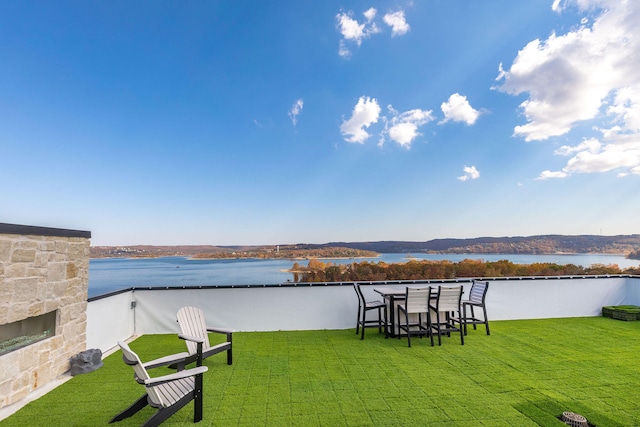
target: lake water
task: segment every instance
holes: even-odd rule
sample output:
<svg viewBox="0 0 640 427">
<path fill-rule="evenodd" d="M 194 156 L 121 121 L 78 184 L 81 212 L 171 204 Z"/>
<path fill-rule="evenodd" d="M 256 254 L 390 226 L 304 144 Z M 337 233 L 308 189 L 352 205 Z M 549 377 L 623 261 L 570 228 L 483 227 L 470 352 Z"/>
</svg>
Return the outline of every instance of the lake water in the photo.
<svg viewBox="0 0 640 427">
<path fill-rule="evenodd" d="M 283 271 L 291 268 L 295 261 L 278 259 L 265 260 L 255 259 L 196 260 L 183 257 L 162 257 L 147 259 L 91 259 L 89 269 L 89 293 L 90 297 L 132 287 L 167 287 L 216 285 L 277 284 L 293 280 L 293 274 Z M 635 267 L 640 264 L 639 260 L 630 260 L 618 255 L 520 255 L 491 254 L 412 254 L 412 259 L 445 260 L 457 262 L 467 258 L 488 261 L 508 260 L 519 264 L 542 263 L 573 264 L 587 267 L 596 264 L 617 264 L 620 268 Z M 407 254 L 386 253 L 376 258 L 350 259 L 329 259 L 321 261 L 337 264 L 350 263 L 363 261 L 392 263 L 408 261 Z M 307 265 L 307 260 L 296 261 L 302 265 Z"/>
</svg>

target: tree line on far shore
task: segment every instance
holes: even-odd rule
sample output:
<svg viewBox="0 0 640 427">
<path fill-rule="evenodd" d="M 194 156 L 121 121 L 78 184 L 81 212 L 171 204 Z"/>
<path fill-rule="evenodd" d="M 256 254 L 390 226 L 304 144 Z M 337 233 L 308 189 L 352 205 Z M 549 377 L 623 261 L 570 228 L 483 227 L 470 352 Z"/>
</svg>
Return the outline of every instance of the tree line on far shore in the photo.
<svg viewBox="0 0 640 427">
<path fill-rule="evenodd" d="M 579 275 L 640 274 L 640 267 L 633 267 L 622 269 L 616 264 L 608 265 L 596 264 L 586 267 L 570 264 L 562 265 L 550 263 L 516 264 L 508 260 L 488 261 L 467 259 L 457 262 L 445 260 L 434 261 L 430 260 L 414 260 L 404 263 L 391 263 L 379 262 L 375 263 L 366 261 L 347 264 L 339 264 L 325 263 L 311 258 L 306 266 L 295 263 L 290 271 L 294 274 L 294 282 L 334 282 L 367 281 L 415 280 L 470 278 L 471 277 L 513 277 L 536 276 L 574 276 Z"/>
</svg>

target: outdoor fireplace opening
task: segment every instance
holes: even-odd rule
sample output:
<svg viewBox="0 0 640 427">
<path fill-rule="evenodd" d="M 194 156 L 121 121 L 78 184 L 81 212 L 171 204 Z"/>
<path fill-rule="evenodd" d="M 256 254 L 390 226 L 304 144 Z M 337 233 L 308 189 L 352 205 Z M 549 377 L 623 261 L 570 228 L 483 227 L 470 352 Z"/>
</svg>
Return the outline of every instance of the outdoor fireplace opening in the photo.
<svg viewBox="0 0 640 427">
<path fill-rule="evenodd" d="M 4 325 L 0 325 L 0 355 L 22 348 L 55 335 L 57 312 L 53 311 L 48 313 Z"/>
</svg>

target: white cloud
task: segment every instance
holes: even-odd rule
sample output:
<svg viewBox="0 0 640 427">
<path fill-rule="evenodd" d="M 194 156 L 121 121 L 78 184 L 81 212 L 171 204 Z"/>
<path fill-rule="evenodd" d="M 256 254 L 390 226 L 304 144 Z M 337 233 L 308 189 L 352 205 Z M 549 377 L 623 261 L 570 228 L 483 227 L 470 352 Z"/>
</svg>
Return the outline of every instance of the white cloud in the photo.
<svg viewBox="0 0 640 427">
<path fill-rule="evenodd" d="M 553 172 L 548 170 L 546 170 L 542 172 L 536 180 L 544 180 L 556 178 L 563 178 L 567 176 L 568 175 L 564 172 L 560 171 Z"/>
<path fill-rule="evenodd" d="M 592 139 L 585 140 L 581 143 L 575 146 L 563 146 L 556 150 L 553 154 L 566 156 L 576 152 L 587 151 L 594 153 L 599 151 L 601 147 L 601 143 L 596 139 L 590 138 Z"/>
<path fill-rule="evenodd" d="M 364 130 L 378 121 L 381 109 L 376 99 L 362 96 L 359 99 L 353 110 L 351 118 L 343 122 L 340 128 L 342 135 L 346 141 L 354 143 L 362 143 L 371 136 Z"/>
<path fill-rule="evenodd" d="M 631 174 L 638 174 L 640 170 L 640 139 L 636 134 L 623 141 L 619 140 L 615 143 L 610 143 L 604 144 L 600 141 L 596 139 L 588 139 L 573 147 L 569 146 L 564 146 L 554 152 L 558 155 L 573 155 L 562 170 L 556 172 L 544 171 L 537 179 L 560 178 L 564 178 L 569 176 L 574 173 L 598 173 L 611 171 L 617 169 L 624 169 L 627 171 L 619 172 L 617 176 L 625 176 Z"/>
<path fill-rule="evenodd" d="M 614 126 L 618 133 L 622 132 L 623 128 L 629 131 L 636 132 L 640 132 L 640 84 L 633 86 L 629 86 L 621 88 L 615 91 L 612 103 L 607 110 L 607 114 L 614 123 L 618 123 L 618 126 Z"/>
<path fill-rule="evenodd" d="M 562 146 L 555 154 L 573 155 L 562 171 L 543 171 L 538 179 L 563 178 L 575 173 L 593 173 L 621 169 L 620 175 L 632 174 L 640 165 L 640 72 L 640 24 L 640 2 L 628 0 L 554 0 L 551 8 L 559 13 L 573 7 L 595 19 L 581 18 L 579 26 L 563 35 L 552 34 L 545 40 L 533 40 L 520 51 L 509 69 L 499 68 L 499 90 L 512 95 L 527 94 L 528 98 L 520 106 L 526 120 L 525 124 L 515 127 L 514 135 L 523 137 L 526 141 L 543 140 L 570 133 L 574 127 L 589 120 L 599 124 L 594 129 L 597 134 L 574 146 Z"/>
<path fill-rule="evenodd" d="M 480 173 L 476 168 L 475 166 L 464 166 L 463 170 L 464 174 L 464 175 L 458 177 L 457 179 L 461 181 L 464 181 L 477 179 L 480 177 Z"/>
<path fill-rule="evenodd" d="M 352 12 L 340 12 L 336 17 L 338 29 L 343 38 L 340 40 L 339 47 L 339 56 L 348 57 L 352 54 L 350 50 L 346 45 L 346 41 L 354 42 L 359 47 L 364 39 L 367 38 L 372 34 L 378 33 L 380 31 L 376 24 L 373 21 L 377 13 L 376 8 L 370 8 L 362 14 L 366 17 L 364 23 L 359 23 L 356 19 L 352 18 Z"/>
<path fill-rule="evenodd" d="M 346 58 L 350 57 L 352 53 L 349 46 L 349 42 L 359 47 L 365 39 L 382 31 L 378 25 L 379 19 L 376 23 L 377 10 L 373 7 L 363 12 L 364 20 L 361 22 L 354 18 L 352 11 L 345 12 L 341 12 L 336 15 L 337 28 L 342 37 L 339 43 L 338 55 Z M 391 29 L 391 36 L 404 35 L 409 31 L 410 27 L 405 18 L 405 12 L 402 10 L 385 14 L 382 19 Z"/>
<path fill-rule="evenodd" d="M 359 45 L 361 44 L 362 40 L 366 35 L 364 30 L 365 24 L 360 24 L 354 19 L 346 13 L 341 13 L 336 16 L 338 22 L 339 30 L 345 40 L 353 40 Z"/>
<path fill-rule="evenodd" d="M 569 160 L 563 171 L 569 173 L 584 173 L 605 172 L 620 168 L 633 169 L 640 166 L 640 139 L 630 144 L 607 144 L 597 151 L 585 150 L 577 152 L 576 155 Z"/>
<path fill-rule="evenodd" d="M 398 113 L 389 104 L 388 108 L 391 118 L 385 118 L 385 129 L 379 145 L 383 145 L 385 134 L 389 139 L 406 148 L 410 148 L 411 144 L 417 137 L 421 135 L 418 131 L 419 127 L 433 120 L 432 110 L 427 111 L 419 109 L 410 110 L 402 113 Z"/>
<path fill-rule="evenodd" d="M 291 109 L 288 114 L 291 119 L 294 126 L 296 126 L 297 122 L 297 117 L 300 113 L 302 111 L 303 107 L 304 104 L 302 99 L 298 99 L 293 105 Z"/>
<path fill-rule="evenodd" d="M 454 93 L 449 97 L 448 101 L 441 103 L 441 109 L 445 116 L 445 118 L 439 123 L 444 123 L 450 121 L 463 122 L 469 125 L 473 125 L 480 115 L 480 112 L 472 107 L 465 96 L 459 95 L 458 93 Z"/>
<path fill-rule="evenodd" d="M 383 20 L 387 25 L 391 27 L 392 31 L 392 37 L 398 35 L 403 35 L 407 33 L 410 29 L 409 25 L 406 21 L 404 11 L 400 11 L 392 13 L 388 13 L 384 15 Z"/>
<path fill-rule="evenodd" d="M 372 22 L 374 19 L 377 13 L 377 11 L 376 9 L 372 7 L 363 13 L 367 21 L 368 22 Z"/>
<path fill-rule="evenodd" d="M 515 128 L 515 134 L 522 136 L 528 141 L 541 140 L 568 133 L 576 122 L 595 118 L 599 114 L 600 108 L 608 93 L 631 83 L 640 84 L 640 76 L 636 71 L 640 63 L 640 57 L 634 53 L 639 49 L 640 26 L 636 24 L 640 11 L 639 2 L 626 2 L 617 0 L 601 1 L 580 1 L 581 8 L 605 4 L 610 8 L 597 18 L 591 28 L 584 26 L 560 36 L 553 34 L 545 41 L 535 40 L 531 42 L 520 51 L 508 71 L 502 70 L 499 77 L 504 80 L 499 89 L 514 95 L 528 93 L 530 98 L 520 105 L 529 123 Z"/>
<path fill-rule="evenodd" d="M 339 50 L 338 52 L 339 56 L 346 58 L 348 58 L 351 56 L 351 52 L 349 48 L 346 45 L 344 41 L 345 40 L 340 40 L 339 45 Z"/>
</svg>

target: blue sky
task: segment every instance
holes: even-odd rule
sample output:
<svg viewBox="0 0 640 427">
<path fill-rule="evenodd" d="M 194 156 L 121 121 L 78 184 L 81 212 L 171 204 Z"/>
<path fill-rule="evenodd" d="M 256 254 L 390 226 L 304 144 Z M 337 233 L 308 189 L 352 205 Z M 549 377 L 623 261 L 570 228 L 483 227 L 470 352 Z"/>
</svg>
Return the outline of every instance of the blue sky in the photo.
<svg viewBox="0 0 640 427">
<path fill-rule="evenodd" d="M 640 231 L 640 3 L 633 0 L 563 0 L 280 1 L 159 2 L 155 1 L 7 1 L 0 2 L 0 145 L 3 155 L 0 170 L 0 222 L 92 231 L 92 245 L 175 244 L 267 244 L 394 240 L 424 241 L 436 238 L 554 234 L 632 234 Z"/>
</svg>

